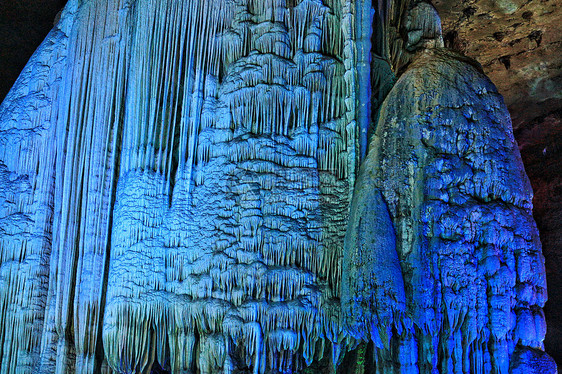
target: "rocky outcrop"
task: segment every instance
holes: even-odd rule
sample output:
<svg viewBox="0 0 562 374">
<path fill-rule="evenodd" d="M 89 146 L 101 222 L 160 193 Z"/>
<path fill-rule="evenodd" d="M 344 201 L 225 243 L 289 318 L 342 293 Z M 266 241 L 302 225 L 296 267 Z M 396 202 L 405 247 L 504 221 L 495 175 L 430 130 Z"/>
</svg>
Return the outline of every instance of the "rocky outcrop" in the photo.
<svg viewBox="0 0 562 374">
<path fill-rule="evenodd" d="M 333 369 L 345 345 L 339 326 L 340 266 L 348 207 L 359 151 L 359 133 L 356 129 L 353 39 L 348 29 L 353 26 L 352 3 L 288 2 L 148 1 L 70 2 L 58 25 L 29 64 L 2 106 L 2 168 L 4 177 L 1 293 L 2 297 L 3 372 L 91 372 L 95 371 L 148 372 L 154 365 L 176 372 L 230 372 L 237 370 L 295 372 L 326 356 Z"/>
<path fill-rule="evenodd" d="M 443 22 L 443 32 L 446 45 L 480 61 L 485 72 L 498 87 L 505 100 L 512 117 L 514 129 L 554 110 L 562 108 L 562 96 L 560 88 L 562 81 L 562 62 L 560 58 L 562 54 L 561 28 L 562 16 L 559 10 L 561 4 L 558 0 L 541 1 L 503 0 L 499 1 L 477 0 L 464 0 L 453 3 L 437 0 L 433 3 L 439 11 Z"/>
</svg>

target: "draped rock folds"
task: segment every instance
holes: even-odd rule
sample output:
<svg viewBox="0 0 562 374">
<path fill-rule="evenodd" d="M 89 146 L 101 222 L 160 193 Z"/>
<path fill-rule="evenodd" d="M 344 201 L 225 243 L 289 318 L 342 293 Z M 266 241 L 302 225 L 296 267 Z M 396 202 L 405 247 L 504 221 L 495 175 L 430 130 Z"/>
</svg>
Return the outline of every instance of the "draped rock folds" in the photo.
<svg viewBox="0 0 562 374">
<path fill-rule="evenodd" d="M 174 371 L 229 372 L 251 368 L 255 371 L 298 371 L 325 353 L 317 344 L 334 346 L 333 361 L 339 357 L 338 300 L 339 268 L 354 159 L 353 107 L 345 106 L 353 85 L 344 68 L 346 35 L 342 25 L 344 14 L 341 1 L 301 1 L 291 5 L 282 0 L 260 1 L 153 1 L 136 1 L 133 16 L 131 58 L 123 130 L 123 145 L 115 206 L 103 334 L 104 351 L 112 369 L 125 372 L 148 370 L 155 360 Z"/>
<path fill-rule="evenodd" d="M 8 223 L 2 234 L 2 372 L 98 371 L 147 372 L 157 365 L 174 372 L 298 371 L 324 356 L 334 367 L 344 344 L 339 325 L 340 264 L 356 160 L 352 23 L 352 3 L 339 1 L 168 0 L 70 2 L 58 26 L 36 54 L 3 106 L 1 176 L 4 206 L 2 219 Z"/>
<path fill-rule="evenodd" d="M 377 373 L 393 372 L 396 362 L 400 362 L 400 372 L 406 372 L 489 373 L 510 373 L 510 360 L 535 360 L 553 372 L 551 359 L 540 351 L 545 332 L 543 308 L 546 298 L 545 270 L 538 233 L 530 211 L 532 194 L 512 133 L 510 120 L 502 98 L 476 65 L 464 58 L 446 50 L 436 49 L 422 52 L 396 83 L 382 106 L 378 126 L 359 176 L 353 202 L 361 208 L 366 194 L 380 193 L 388 208 L 396 237 L 395 247 L 389 242 L 384 252 L 373 244 L 370 253 L 384 253 L 388 265 L 397 253 L 404 282 L 404 291 L 397 282 L 391 286 L 387 281 L 383 306 L 377 313 L 402 312 L 401 297 L 404 292 L 406 313 L 383 348 L 376 351 Z M 346 242 L 346 254 L 354 249 L 358 251 L 350 259 L 365 258 L 364 247 Z M 353 228 L 355 210 L 351 214 L 349 239 L 361 230 Z M 353 269 L 349 279 L 360 279 L 362 272 Z M 371 279 L 389 278 L 389 271 Z M 380 292 L 376 286 L 371 292 L 380 299 Z M 353 334 L 361 336 L 361 329 L 355 329 Z M 371 219 L 375 227 L 381 226 Z"/>
<path fill-rule="evenodd" d="M 389 83 L 387 73 L 371 74 L 372 11 L 369 2 L 334 0 L 70 0 L 58 24 L 29 63 L 0 109 L 0 371 L 8 373 L 142 373 L 167 371 L 175 373 L 284 373 L 335 371 L 347 351 L 368 340 L 374 343 L 368 367 L 379 372 L 498 372 L 521 371 L 533 362 L 549 363 L 543 351 L 545 286 L 540 244 L 530 213 L 530 192 L 509 127 L 509 117 L 495 88 L 482 74 L 453 55 L 437 50 L 421 55 L 396 84 L 381 109 L 380 121 L 360 170 L 371 121 L 370 97 L 385 97 L 371 92 L 370 76 Z M 424 32 L 392 46 L 409 45 L 408 59 L 419 49 L 439 44 L 441 28 L 411 19 L 428 13 L 430 24 L 436 16 L 429 4 L 418 5 L 407 23 L 414 33 L 421 24 Z M 395 9 L 407 9 L 406 2 L 397 2 Z M 394 9 L 383 1 L 377 9 Z"/>
</svg>

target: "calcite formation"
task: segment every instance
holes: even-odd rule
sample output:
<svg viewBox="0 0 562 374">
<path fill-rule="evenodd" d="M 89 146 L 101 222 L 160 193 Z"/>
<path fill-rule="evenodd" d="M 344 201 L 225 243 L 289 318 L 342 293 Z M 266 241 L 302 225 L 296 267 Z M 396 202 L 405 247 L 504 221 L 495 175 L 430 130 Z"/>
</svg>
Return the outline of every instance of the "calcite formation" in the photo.
<svg viewBox="0 0 562 374">
<path fill-rule="evenodd" d="M 504 99 L 510 113 L 516 139 L 534 191 L 533 212 L 539 230 L 546 263 L 549 300 L 544 308 L 548 327 L 544 343 L 546 348 L 557 362 L 562 362 L 562 271 L 562 172 L 562 151 L 561 120 L 562 116 L 562 46 L 560 39 L 562 32 L 562 0 L 536 1 L 503 0 L 499 1 L 475 0 L 463 0 L 454 2 L 437 0 L 432 2 L 439 11 L 443 25 L 443 33 L 446 45 L 478 60 L 482 65 L 484 71 L 497 86 Z"/>
<path fill-rule="evenodd" d="M 542 307 L 546 299 L 545 273 L 539 238 L 531 214 L 531 192 L 510 127 L 510 118 L 493 84 L 469 61 L 443 49 L 438 15 L 429 3 L 337 0 L 69 0 L 59 22 L 29 62 L 0 108 L 0 371 L 4 373 L 298 373 L 302 372 L 447 373 L 498 373 L 555 372 L 557 368 L 542 348 L 545 331 Z"/>
<path fill-rule="evenodd" d="M 507 372 L 515 350 L 530 347 L 528 351 L 539 356 L 546 329 L 542 309 L 546 300 L 544 265 L 538 235 L 531 213 L 531 189 L 523 170 L 506 108 L 492 83 L 463 57 L 444 50 L 423 51 L 397 82 L 382 107 L 378 125 L 357 181 L 349 226 L 353 242 L 347 242 L 344 258 L 349 255 L 351 267 L 343 271 L 352 282 L 362 282 L 362 286 L 353 288 L 347 302 L 357 320 L 376 311 L 375 329 L 366 326 L 378 349 L 380 373 L 392 372 L 394 365 L 392 347 L 396 347 L 402 366 L 412 365 L 427 373 L 438 367 L 443 372 Z M 378 231 L 389 231 L 396 236 L 393 241 L 384 244 L 371 238 L 384 236 Z M 401 316 L 394 331 L 388 324 L 390 309 Z M 371 209 L 390 211 L 372 218 Z M 403 283 L 395 281 L 397 271 L 403 278 Z M 382 217 L 390 215 L 388 222 L 381 225 Z M 367 278 L 375 286 L 365 287 Z M 353 294 L 354 289 L 362 290 L 360 294 Z M 537 372 L 550 372 L 543 367 Z"/>
</svg>

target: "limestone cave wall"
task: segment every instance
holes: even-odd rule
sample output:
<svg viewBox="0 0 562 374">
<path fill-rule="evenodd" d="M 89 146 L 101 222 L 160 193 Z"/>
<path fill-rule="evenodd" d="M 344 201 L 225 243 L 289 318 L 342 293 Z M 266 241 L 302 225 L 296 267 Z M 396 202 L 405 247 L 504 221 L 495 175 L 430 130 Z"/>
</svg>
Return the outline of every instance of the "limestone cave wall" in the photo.
<svg viewBox="0 0 562 374">
<path fill-rule="evenodd" d="M 548 2 L 531 9 L 532 4 L 464 2 L 454 5 L 413 1 L 368 2 L 335 0 L 93 1 L 70 0 L 0 106 L 0 254 L 2 372 L 180 372 L 221 373 L 359 372 L 388 373 L 444 372 L 550 373 L 557 369 L 545 350 L 558 358 L 559 305 L 557 255 L 560 232 L 558 167 L 560 116 L 558 43 L 542 18 L 557 19 Z M 494 17 L 505 21 L 511 28 L 494 31 Z M 501 57 L 484 49 L 493 43 L 501 43 Z M 547 278 L 551 300 L 545 307 Z M 48 5 L 52 14 L 63 3 Z M 524 19 L 515 27 L 511 18 Z"/>
</svg>

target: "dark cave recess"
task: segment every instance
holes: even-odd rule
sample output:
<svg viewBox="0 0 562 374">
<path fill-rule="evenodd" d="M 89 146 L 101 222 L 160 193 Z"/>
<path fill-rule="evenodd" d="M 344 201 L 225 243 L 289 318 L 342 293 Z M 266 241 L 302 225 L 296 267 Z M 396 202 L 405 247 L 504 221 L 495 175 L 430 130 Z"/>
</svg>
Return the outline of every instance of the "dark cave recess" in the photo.
<svg viewBox="0 0 562 374">
<path fill-rule="evenodd" d="M 62 10 L 67 1 L 63 0 L 0 0 L 0 103 L 4 99 L 30 57 L 51 29 L 57 17 L 58 12 Z"/>
</svg>

